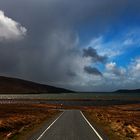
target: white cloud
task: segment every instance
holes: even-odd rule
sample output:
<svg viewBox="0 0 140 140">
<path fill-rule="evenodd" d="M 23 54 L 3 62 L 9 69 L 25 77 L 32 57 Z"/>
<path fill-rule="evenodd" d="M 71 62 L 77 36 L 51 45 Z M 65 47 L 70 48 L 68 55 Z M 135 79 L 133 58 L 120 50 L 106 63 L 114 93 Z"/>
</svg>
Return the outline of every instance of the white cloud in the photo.
<svg viewBox="0 0 140 140">
<path fill-rule="evenodd" d="M 121 54 L 122 54 L 122 52 L 120 48 L 122 47 L 119 47 L 123 45 L 120 45 L 120 43 L 116 41 L 116 42 L 111 41 L 109 42 L 104 42 L 104 36 L 100 36 L 96 38 L 92 38 L 89 42 L 85 47 L 85 48 L 90 47 L 92 47 L 97 50 L 100 55 L 105 55 L 109 57 L 110 58 L 118 56 Z"/>
<path fill-rule="evenodd" d="M 125 68 L 119 67 L 116 66 L 118 65 L 114 62 L 109 62 L 111 63 L 107 63 L 106 66 L 106 70 L 118 76 L 123 76 L 124 75 L 126 71 Z"/>
<path fill-rule="evenodd" d="M 124 40 L 122 44 L 126 46 L 131 46 L 135 45 L 139 46 L 140 44 L 140 37 L 139 39 L 140 33 L 140 28 L 138 27 L 133 29 L 132 29 L 128 31 L 126 31 L 128 32 L 123 35 Z"/>
<path fill-rule="evenodd" d="M 116 67 L 116 63 L 114 62 L 113 62 L 106 64 L 106 66 L 107 70 L 111 70 L 115 68 Z"/>
<path fill-rule="evenodd" d="M 125 42 L 123 44 L 128 46 L 131 45 L 135 44 L 134 40 L 131 38 L 129 38 L 123 41 Z"/>
<path fill-rule="evenodd" d="M 107 64 L 106 65 L 106 70 L 103 74 L 106 82 L 101 81 L 101 85 L 103 86 L 103 85 L 109 88 L 106 90 L 111 89 L 111 87 L 115 88 L 112 90 L 119 89 L 135 89 L 139 88 L 140 82 L 140 57 L 135 59 L 128 65 L 128 67 L 126 68 L 118 67 L 116 63 L 115 62 L 111 62 Z M 118 75 L 119 74 L 121 75 Z"/>
<path fill-rule="evenodd" d="M 140 28 L 136 28 L 138 29 L 132 29 L 125 31 L 125 33 L 120 34 L 120 37 L 118 38 L 114 38 L 110 40 L 106 41 L 105 39 L 105 35 L 103 34 L 97 37 L 91 38 L 91 39 L 84 47 L 86 48 L 90 46 L 91 47 L 92 47 L 97 50 L 100 55 L 105 55 L 109 57 L 107 58 L 113 59 L 111 58 L 117 57 L 125 53 L 125 52 L 128 48 L 130 46 L 134 46 L 139 47 L 140 45 L 140 38 L 139 40 L 140 32 Z"/>
<path fill-rule="evenodd" d="M 129 63 L 128 66 L 120 66 L 115 62 L 115 58 L 126 53 L 129 46 L 132 47 L 130 46 L 138 45 L 135 47 L 139 47 L 140 42 L 139 39 L 139 34 L 136 30 L 132 29 L 133 31 L 130 32 L 130 30 L 125 32 L 125 34 L 121 34 L 119 38 L 114 39 L 106 41 L 104 37 L 104 35 L 99 36 L 95 38 L 95 37 L 90 40 L 84 47 L 85 48 L 91 47 L 95 49 L 96 49 L 100 56 L 101 55 L 106 55 L 108 58 L 108 60 L 106 64 L 105 65 L 105 69 L 102 70 L 103 77 L 98 77 L 101 79 L 97 79 L 94 75 L 94 77 L 88 77 L 90 76 L 82 73 L 81 72 L 81 77 L 83 78 L 85 89 L 94 90 L 101 90 L 101 87 L 103 87 L 103 90 L 107 90 L 107 91 L 111 90 L 124 89 L 135 89 L 140 87 L 140 57 L 135 59 L 131 62 L 127 62 Z"/>
<path fill-rule="evenodd" d="M 136 78 L 134 79 L 139 79 L 140 77 L 140 58 L 139 57 L 135 59 L 134 59 L 130 65 L 128 69 L 129 69 L 131 77 Z"/>
<path fill-rule="evenodd" d="M 4 12 L 0 10 L 0 41 L 9 40 L 18 40 L 22 38 L 22 37 L 26 35 L 27 29 L 24 27 L 20 25 L 21 24 L 17 22 L 10 18 L 6 16 L 5 16 Z"/>
</svg>

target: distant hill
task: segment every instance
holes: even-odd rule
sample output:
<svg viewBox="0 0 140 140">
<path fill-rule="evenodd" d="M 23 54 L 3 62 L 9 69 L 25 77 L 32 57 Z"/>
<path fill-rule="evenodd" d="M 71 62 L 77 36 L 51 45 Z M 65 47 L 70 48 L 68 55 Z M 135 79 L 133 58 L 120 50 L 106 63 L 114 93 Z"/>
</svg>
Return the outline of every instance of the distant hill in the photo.
<svg viewBox="0 0 140 140">
<path fill-rule="evenodd" d="M 118 90 L 114 92 L 116 93 L 140 93 L 140 89 L 126 90 L 128 89 L 121 89 L 123 90 Z"/>
<path fill-rule="evenodd" d="M 38 93 L 36 94 L 41 93 L 62 93 L 67 92 L 65 93 L 71 92 L 72 92 L 72 91 L 65 89 L 51 86 L 47 85 L 40 84 L 33 82 L 19 79 L 15 78 L 12 78 L 0 76 L 0 93 L 3 94 L 9 94 L 18 93 L 22 94 L 27 93 Z"/>
</svg>

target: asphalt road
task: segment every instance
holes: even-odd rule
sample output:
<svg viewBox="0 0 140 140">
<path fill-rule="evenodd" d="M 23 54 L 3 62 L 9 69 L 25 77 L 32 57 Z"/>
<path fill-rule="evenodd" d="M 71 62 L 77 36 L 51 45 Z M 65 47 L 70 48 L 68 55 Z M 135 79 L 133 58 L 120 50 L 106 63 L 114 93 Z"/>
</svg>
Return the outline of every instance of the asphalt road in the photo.
<svg viewBox="0 0 140 140">
<path fill-rule="evenodd" d="M 62 114 L 57 118 L 47 127 L 43 130 L 38 137 L 33 139 L 35 140 L 103 140 L 101 136 L 98 133 L 88 121 L 83 114 L 79 111 L 70 110 L 68 111 L 64 111 L 64 113 Z"/>
</svg>

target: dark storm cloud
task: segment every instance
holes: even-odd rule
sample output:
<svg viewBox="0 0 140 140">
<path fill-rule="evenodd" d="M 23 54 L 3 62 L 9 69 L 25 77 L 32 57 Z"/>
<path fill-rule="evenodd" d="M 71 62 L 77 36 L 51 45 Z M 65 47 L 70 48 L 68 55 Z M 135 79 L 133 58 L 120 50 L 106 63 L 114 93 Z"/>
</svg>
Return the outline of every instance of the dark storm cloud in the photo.
<svg viewBox="0 0 140 140">
<path fill-rule="evenodd" d="M 126 9 L 134 10 L 135 5 L 140 5 L 140 1 L 136 0 L 135 2 L 128 0 L 119 0 L 115 1 L 109 0 L 101 1 L 103 0 L 72 0 L 68 1 L 64 0 L 11 0 L 13 1 L 5 0 L 0 0 L 0 9 L 5 12 L 5 15 L 20 23 L 27 29 L 27 36 L 21 42 L 8 44 L 0 44 L 0 59 L 1 65 L 0 73 L 6 74 L 5 71 L 8 71 L 11 76 L 19 76 L 26 79 L 33 80 L 39 82 L 50 83 L 55 85 L 58 84 L 62 84 L 62 86 L 66 86 L 74 80 L 79 80 L 75 79 L 81 67 L 83 60 L 80 61 L 80 58 L 84 59 L 81 55 L 78 39 L 77 27 L 83 27 L 87 23 L 93 23 L 93 29 L 95 30 L 95 34 L 99 34 L 108 29 L 108 23 L 114 23 L 118 17 L 118 15 Z M 98 61 L 103 62 L 106 58 L 103 56 L 99 56 L 95 49 L 90 51 L 85 49 L 86 54 L 93 58 L 94 61 Z M 139 11 L 139 6 L 137 6 L 137 10 Z"/>
<path fill-rule="evenodd" d="M 18 49 L 12 47 L 12 44 L 11 47 L 4 46 L 4 44 L 0 43 L 0 75 L 15 76 L 17 76 L 19 74 L 20 70 L 19 71 L 20 63 L 20 57 L 17 53 L 15 56 L 15 52 L 19 51 L 18 50 Z"/>
<path fill-rule="evenodd" d="M 89 47 L 85 49 L 83 49 L 83 56 L 86 57 L 91 57 L 93 62 L 100 62 L 104 63 L 106 61 L 107 57 L 105 56 L 101 56 L 97 53 L 96 49 L 92 48 L 93 47 Z"/>
<path fill-rule="evenodd" d="M 97 68 L 89 66 L 85 66 L 84 68 L 85 72 L 88 72 L 86 73 L 94 75 L 98 75 L 102 76 L 102 74 Z"/>
</svg>

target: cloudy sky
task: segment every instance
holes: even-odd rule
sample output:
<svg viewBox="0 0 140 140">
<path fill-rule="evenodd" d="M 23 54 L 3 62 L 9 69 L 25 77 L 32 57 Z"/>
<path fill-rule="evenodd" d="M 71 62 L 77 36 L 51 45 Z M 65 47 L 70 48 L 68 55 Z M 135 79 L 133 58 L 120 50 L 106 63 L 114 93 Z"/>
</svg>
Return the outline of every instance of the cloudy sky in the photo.
<svg viewBox="0 0 140 140">
<path fill-rule="evenodd" d="M 11 0 L 0 0 L 0 75 L 20 78 L 33 81 L 71 89 L 79 91 L 110 91 L 118 89 L 131 89 L 140 88 L 140 0 L 131 1 L 133 0 L 69 0 Z"/>
</svg>

